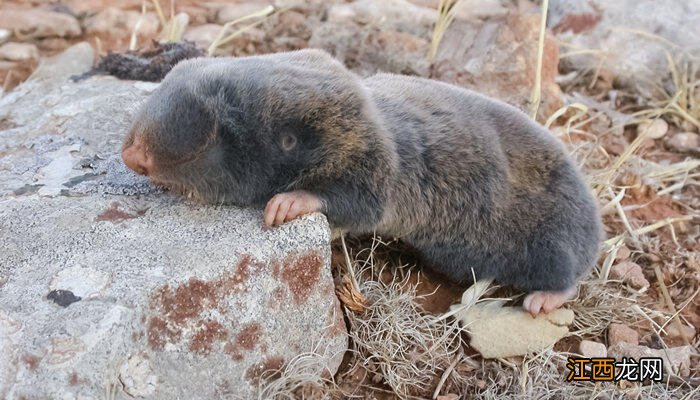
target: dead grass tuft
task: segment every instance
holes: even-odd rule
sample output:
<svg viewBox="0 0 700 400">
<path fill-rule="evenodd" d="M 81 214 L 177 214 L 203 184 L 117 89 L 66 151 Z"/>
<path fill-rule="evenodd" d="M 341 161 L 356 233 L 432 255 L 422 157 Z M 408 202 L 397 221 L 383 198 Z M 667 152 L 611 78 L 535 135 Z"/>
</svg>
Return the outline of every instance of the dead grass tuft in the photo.
<svg viewBox="0 0 700 400">
<path fill-rule="evenodd" d="M 440 43 L 446 31 L 454 19 L 456 10 L 461 0 L 439 0 L 438 7 L 438 16 L 433 30 L 430 49 L 427 57 L 429 62 L 433 62 L 435 58 Z"/>
<path fill-rule="evenodd" d="M 348 267 L 356 277 L 359 291 L 366 300 L 366 307 L 362 313 L 347 312 L 354 362 L 368 371 L 375 381 L 385 383 L 399 398 L 423 397 L 430 396 L 442 387 L 460 387 L 466 382 L 464 377 L 454 370 L 455 366 L 466 358 L 461 337 L 461 329 L 455 319 L 438 319 L 424 312 L 418 305 L 417 284 L 410 283 L 411 271 L 404 275 L 392 274 L 390 279 L 382 279 L 384 270 L 388 266 L 375 263 L 372 249 L 368 249 L 361 258 L 355 258 Z"/>
<path fill-rule="evenodd" d="M 336 388 L 332 379 L 326 378 L 331 375 L 326 366 L 326 358 L 316 352 L 299 354 L 278 370 L 266 371 L 260 379 L 260 384 L 257 389 L 256 398 L 260 400 L 283 400 L 306 399 L 317 399 L 328 398 L 328 394 Z"/>
</svg>

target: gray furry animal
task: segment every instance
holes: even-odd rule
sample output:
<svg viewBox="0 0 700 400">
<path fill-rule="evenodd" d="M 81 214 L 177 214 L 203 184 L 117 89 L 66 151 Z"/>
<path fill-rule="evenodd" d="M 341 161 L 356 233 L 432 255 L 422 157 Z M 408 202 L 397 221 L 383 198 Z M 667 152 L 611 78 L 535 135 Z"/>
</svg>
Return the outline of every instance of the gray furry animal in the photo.
<svg viewBox="0 0 700 400">
<path fill-rule="evenodd" d="M 558 307 L 574 295 L 576 283 L 596 262 L 601 234 L 600 219 L 595 202 L 581 176 L 557 139 L 514 107 L 459 87 L 427 79 L 381 73 L 362 80 L 322 50 L 301 51 L 239 58 L 201 58 L 179 62 L 144 105 L 125 141 L 122 156 L 127 166 L 170 189 L 207 201 L 265 208 L 264 223 L 274 226 L 311 212 L 322 211 L 331 223 L 351 234 L 377 233 L 401 238 L 416 248 L 427 265 L 456 282 L 471 283 L 473 267 L 477 278 L 491 278 L 529 292 L 523 307 L 534 315 Z"/>
</svg>

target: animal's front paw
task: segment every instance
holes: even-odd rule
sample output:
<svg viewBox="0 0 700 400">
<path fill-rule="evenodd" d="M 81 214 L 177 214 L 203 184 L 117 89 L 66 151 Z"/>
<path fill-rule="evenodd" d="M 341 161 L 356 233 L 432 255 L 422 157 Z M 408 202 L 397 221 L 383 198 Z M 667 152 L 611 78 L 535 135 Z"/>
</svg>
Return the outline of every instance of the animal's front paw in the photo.
<svg viewBox="0 0 700 400">
<path fill-rule="evenodd" d="M 267 204 L 264 213 L 264 223 L 268 226 L 276 226 L 289 221 L 300 216 L 311 213 L 320 211 L 321 207 L 321 201 L 317 196 L 309 192 L 303 191 L 292 191 L 294 192 L 281 193 L 273 196 Z"/>
<path fill-rule="evenodd" d="M 575 287 L 560 292 L 540 291 L 536 291 L 529 294 L 525 298 L 522 307 L 534 317 L 538 315 L 540 311 L 548 313 L 559 307 L 566 302 L 574 297 L 577 292 Z"/>
</svg>

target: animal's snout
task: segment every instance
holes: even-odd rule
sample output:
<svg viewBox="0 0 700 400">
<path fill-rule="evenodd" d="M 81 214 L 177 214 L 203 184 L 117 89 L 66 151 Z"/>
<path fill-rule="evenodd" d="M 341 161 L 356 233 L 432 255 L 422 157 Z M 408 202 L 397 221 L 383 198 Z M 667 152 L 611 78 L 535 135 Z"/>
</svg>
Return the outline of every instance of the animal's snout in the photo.
<svg viewBox="0 0 700 400">
<path fill-rule="evenodd" d="M 121 155 L 123 160 L 127 167 L 139 174 L 148 176 L 153 171 L 153 164 L 152 159 L 148 152 L 138 140 L 135 140 L 134 142 L 124 148 Z"/>
</svg>

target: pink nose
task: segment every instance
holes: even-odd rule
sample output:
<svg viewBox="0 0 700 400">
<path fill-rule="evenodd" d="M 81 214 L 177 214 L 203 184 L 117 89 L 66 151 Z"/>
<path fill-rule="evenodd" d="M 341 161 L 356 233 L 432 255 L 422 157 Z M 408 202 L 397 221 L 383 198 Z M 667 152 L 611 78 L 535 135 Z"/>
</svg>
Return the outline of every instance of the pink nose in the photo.
<svg viewBox="0 0 700 400">
<path fill-rule="evenodd" d="M 153 167 L 152 160 L 148 153 L 138 141 L 133 141 L 135 142 L 122 150 L 122 158 L 127 167 L 139 174 L 148 176 L 152 171 Z"/>
</svg>

